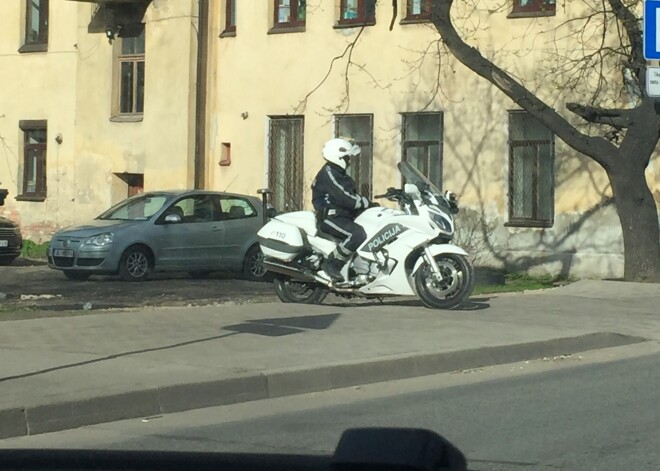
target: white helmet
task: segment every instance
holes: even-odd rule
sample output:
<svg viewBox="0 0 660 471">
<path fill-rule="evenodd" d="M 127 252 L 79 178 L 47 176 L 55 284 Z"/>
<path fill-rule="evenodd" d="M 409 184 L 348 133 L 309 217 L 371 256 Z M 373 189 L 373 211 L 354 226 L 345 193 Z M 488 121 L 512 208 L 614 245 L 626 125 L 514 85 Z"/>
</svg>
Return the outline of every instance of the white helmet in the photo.
<svg viewBox="0 0 660 471">
<path fill-rule="evenodd" d="M 335 138 L 326 142 L 323 147 L 322 154 L 325 160 L 339 166 L 344 170 L 348 167 L 350 158 L 359 155 L 362 149 L 355 142 L 350 139 L 344 138 Z"/>
</svg>

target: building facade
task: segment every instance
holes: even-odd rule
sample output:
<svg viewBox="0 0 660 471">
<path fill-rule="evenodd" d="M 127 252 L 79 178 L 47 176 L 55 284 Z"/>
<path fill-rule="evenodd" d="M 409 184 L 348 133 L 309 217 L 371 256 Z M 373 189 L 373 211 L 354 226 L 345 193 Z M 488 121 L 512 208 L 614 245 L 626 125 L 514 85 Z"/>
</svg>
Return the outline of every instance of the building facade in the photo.
<svg viewBox="0 0 660 471">
<path fill-rule="evenodd" d="M 96 216 L 113 204 L 146 188 L 185 188 L 193 186 L 195 161 L 195 90 L 197 66 L 197 4 L 192 0 L 157 2 L 81 2 L 66 0 L 7 0 L 0 5 L 3 27 L 0 31 L 0 84 L 0 187 L 9 189 L 9 196 L 0 210 L 19 222 L 26 237 L 38 242 L 47 241 L 55 230 Z"/>
<path fill-rule="evenodd" d="M 39 26 L 26 6 L 48 2 L 13 0 L 4 20 L 14 24 L 0 33 L 0 79 L 10 84 L 6 111 L 0 108 L 0 135 L 6 159 L 0 159 L 0 187 L 8 187 L 14 196 L 3 210 L 18 216 L 29 237 L 44 239 L 57 227 L 88 218 L 134 191 L 195 186 L 251 194 L 264 187 L 272 188 L 278 210 L 310 209 L 310 185 L 322 163 L 321 146 L 335 135 L 355 138 L 364 150 L 351 170 L 362 192 L 372 196 L 401 183 L 396 164 L 408 160 L 440 186 L 458 192 L 463 208 L 459 241 L 469 247 L 479 263 L 573 276 L 615 277 L 623 274 L 623 248 L 621 231 L 605 173 L 598 165 L 571 150 L 492 86 L 461 65 L 445 51 L 430 20 L 430 0 L 398 0 L 395 18 L 391 2 L 363 0 L 141 0 L 51 1 L 47 51 L 20 51 Z M 583 2 L 556 3 L 552 0 L 491 1 L 493 8 L 471 9 L 457 2 L 454 20 L 468 41 L 560 111 L 567 95 L 583 93 L 580 84 L 567 91 L 571 71 L 561 68 L 559 59 L 584 46 L 556 33 L 567 19 L 582 16 Z M 660 165 L 655 158 L 647 172 L 649 184 L 660 202 Z M 46 171 L 26 172 L 31 156 L 46 154 Z M 46 175 L 47 197 L 28 198 L 39 179 Z M 609 105 L 632 106 L 613 92 Z M 47 121 L 46 134 L 32 126 Z"/>
</svg>

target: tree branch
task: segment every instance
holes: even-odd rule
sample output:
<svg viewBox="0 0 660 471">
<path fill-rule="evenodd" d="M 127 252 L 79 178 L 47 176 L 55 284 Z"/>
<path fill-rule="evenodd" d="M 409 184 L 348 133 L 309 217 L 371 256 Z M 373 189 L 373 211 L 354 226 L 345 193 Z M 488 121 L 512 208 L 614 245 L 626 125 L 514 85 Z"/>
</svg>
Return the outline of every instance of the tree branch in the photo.
<svg viewBox="0 0 660 471">
<path fill-rule="evenodd" d="M 633 122 L 635 111 L 631 109 L 606 109 L 587 105 L 583 105 L 575 103 L 567 103 L 566 108 L 587 121 L 593 123 L 609 125 L 620 129 L 629 127 Z"/>
<path fill-rule="evenodd" d="M 646 61 L 643 56 L 643 40 L 638 17 L 631 12 L 631 10 L 623 4 L 621 0 L 608 0 L 614 14 L 624 27 L 629 43 L 631 49 L 630 54 L 630 63 L 627 65 L 633 69 L 638 80 L 639 86 L 641 90 L 645 90 L 645 77 Z"/>
<path fill-rule="evenodd" d="M 433 0 L 432 21 L 451 53 L 463 64 L 477 74 L 489 81 L 522 108 L 541 121 L 557 136 L 577 151 L 589 156 L 606 169 L 610 168 L 613 163 L 612 155 L 618 154 L 618 148 L 602 137 L 594 137 L 581 133 L 562 116 L 522 85 L 514 80 L 510 75 L 480 54 L 480 52 L 463 41 L 451 22 L 451 8 L 454 0 Z"/>
<path fill-rule="evenodd" d="M 328 70 L 324 76 L 312 90 L 307 93 L 294 109 L 293 114 L 299 114 L 305 111 L 309 98 L 326 82 L 333 70 L 334 64 L 348 55 L 345 74 L 346 86 L 346 93 L 348 93 L 348 71 L 352 64 L 352 53 L 360 38 L 366 25 L 362 25 L 362 26 L 353 40 L 347 45 L 342 53 L 334 57 L 331 61 Z M 345 96 L 338 108 L 341 107 L 346 100 Z"/>
</svg>

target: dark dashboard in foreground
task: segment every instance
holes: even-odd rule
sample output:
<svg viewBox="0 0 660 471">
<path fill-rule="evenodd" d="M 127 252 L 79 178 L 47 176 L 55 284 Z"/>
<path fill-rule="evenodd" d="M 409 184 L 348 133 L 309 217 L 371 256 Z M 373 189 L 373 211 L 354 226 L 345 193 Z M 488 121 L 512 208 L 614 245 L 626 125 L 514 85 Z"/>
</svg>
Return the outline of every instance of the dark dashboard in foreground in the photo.
<svg viewBox="0 0 660 471">
<path fill-rule="evenodd" d="M 120 470 L 133 471 L 173 471 L 194 470 L 235 471 L 242 470 L 268 471 L 329 470 L 350 471 L 354 470 L 467 471 L 466 459 L 462 453 L 446 439 L 431 431 L 419 429 L 371 428 L 367 429 L 350 429 L 344 432 L 333 456 L 260 454 L 206 453 L 156 451 L 57 450 L 0 450 L 0 471 L 81 471 L 85 470 L 106 471 Z"/>
</svg>

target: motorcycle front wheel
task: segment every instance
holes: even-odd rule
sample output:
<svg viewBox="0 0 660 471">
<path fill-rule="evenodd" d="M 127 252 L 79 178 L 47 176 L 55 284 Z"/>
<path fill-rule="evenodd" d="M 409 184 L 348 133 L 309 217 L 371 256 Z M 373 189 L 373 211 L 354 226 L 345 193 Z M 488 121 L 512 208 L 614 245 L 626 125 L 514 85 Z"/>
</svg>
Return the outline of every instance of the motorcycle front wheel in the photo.
<svg viewBox="0 0 660 471">
<path fill-rule="evenodd" d="M 275 290 L 278 297 L 282 302 L 287 303 L 314 304 L 319 304 L 324 300 L 328 293 L 327 289 L 318 284 L 314 283 L 298 281 L 294 281 L 289 278 L 281 278 L 277 277 L 274 281 Z"/>
<path fill-rule="evenodd" d="M 417 271 L 414 278 L 416 291 L 419 298 L 426 307 L 439 309 L 451 309 L 459 306 L 467 300 L 472 292 L 475 280 L 473 267 L 465 256 L 457 254 L 438 254 L 434 258 L 443 278 L 437 279 L 428 263 L 424 263 Z"/>
</svg>

